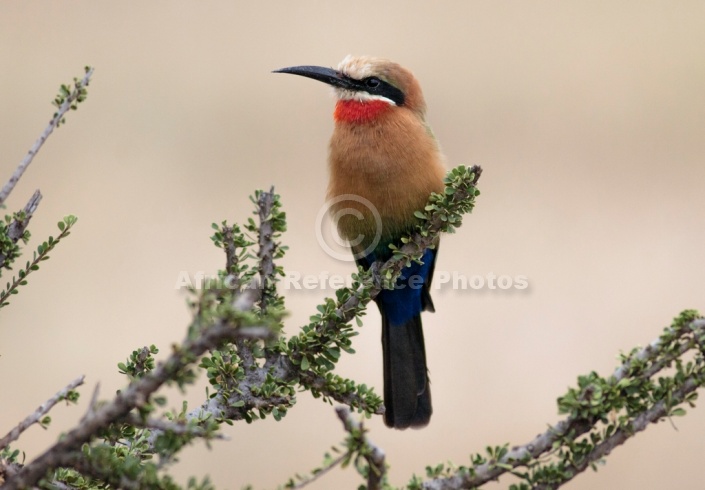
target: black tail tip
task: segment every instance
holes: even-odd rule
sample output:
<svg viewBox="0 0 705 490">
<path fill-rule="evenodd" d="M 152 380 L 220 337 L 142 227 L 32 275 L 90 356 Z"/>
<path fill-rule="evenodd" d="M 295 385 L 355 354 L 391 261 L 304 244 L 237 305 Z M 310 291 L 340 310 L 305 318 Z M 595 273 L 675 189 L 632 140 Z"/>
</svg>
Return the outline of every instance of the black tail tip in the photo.
<svg viewBox="0 0 705 490">
<path fill-rule="evenodd" d="M 403 430 L 408 428 L 415 429 L 421 429 L 425 427 L 429 424 L 430 420 L 430 415 L 421 417 L 417 417 L 411 420 L 402 420 L 390 418 L 385 415 L 384 422 L 387 427 L 392 428 L 399 430 Z"/>
<path fill-rule="evenodd" d="M 389 405 L 385 405 L 384 422 L 387 427 L 402 430 L 409 428 L 416 429 L 421 429 L 427 426 L 430 422 L 432 411 L 430 393 L 426 393 L 418 397 L 416 408 L 411 416 L 400 416 L 399 411 L 395 411 L 393 406 Z"/>
<path fill-rule="evenodd" d="M 430 421 L 430 417 L 425 419 L 415 420 L 409 422 L 405 421 L 388 420 L 386 417 L 384 421 L 387 427 L 399 430 L 404 430 L 408 428 L 415 429 L 420 429 L 424 428 L 428 425 Z"/>
</svg>

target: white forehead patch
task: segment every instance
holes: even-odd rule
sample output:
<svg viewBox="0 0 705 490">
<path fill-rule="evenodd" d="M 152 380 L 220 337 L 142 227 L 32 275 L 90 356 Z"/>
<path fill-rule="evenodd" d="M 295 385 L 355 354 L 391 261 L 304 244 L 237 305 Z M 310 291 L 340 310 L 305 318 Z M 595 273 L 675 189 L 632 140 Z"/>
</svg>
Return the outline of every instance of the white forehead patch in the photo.
<svg viewBox="0 0 705 490">
<path fill-rule="evenodd" d="M 348 54 L 339 64 L 337 70 L 352 78 L 360 80 L 374 75 L 374 67 L 370 60 L 364 57 L 356 57 Z"/>
</svg>

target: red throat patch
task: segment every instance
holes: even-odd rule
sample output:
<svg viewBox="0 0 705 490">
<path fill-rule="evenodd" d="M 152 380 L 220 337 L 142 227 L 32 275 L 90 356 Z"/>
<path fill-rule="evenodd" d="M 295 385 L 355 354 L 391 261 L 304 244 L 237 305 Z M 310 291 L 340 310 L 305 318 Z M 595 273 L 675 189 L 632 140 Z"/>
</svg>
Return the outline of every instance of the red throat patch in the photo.
<svg viewBox="0 0 705 490">
<path fill-rule="evenodd" d="M 339 122 L 366 123 L 373 120 L 382 113 L 387 111 L 390 107 L 390 104 L 381 100 L 359 101 L 355 100 L 339 100 L 336 104 L 334 114 L 334 121 Z"/>
</svg>

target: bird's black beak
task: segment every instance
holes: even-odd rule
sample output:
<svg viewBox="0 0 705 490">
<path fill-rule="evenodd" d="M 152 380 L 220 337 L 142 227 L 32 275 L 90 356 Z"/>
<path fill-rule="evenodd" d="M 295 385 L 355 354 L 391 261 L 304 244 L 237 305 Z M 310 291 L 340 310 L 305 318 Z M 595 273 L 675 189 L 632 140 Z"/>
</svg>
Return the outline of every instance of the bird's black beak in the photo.
<svg viewBox="0 0 705 490">
<path fill-rule="evenodd" d="M 359 83 L 352 79 L 333 69 L 317 66 L 293 66 L 272 71 L 275 73 L 285 73 L 299 75 L 326 83 L 332 86 L 350 90 L 360 90 Z"/>
</svg>

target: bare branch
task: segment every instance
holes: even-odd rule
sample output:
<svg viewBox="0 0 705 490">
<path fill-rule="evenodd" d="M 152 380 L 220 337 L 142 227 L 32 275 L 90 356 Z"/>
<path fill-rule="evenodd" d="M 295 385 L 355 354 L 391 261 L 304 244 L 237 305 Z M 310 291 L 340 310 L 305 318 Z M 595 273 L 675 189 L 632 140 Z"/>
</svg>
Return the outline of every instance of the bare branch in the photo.
<svg viewBox="0 0 705 490">
<path fill-rule="evenodd" d="M 30 149 L 28 153 L 18 166 L 8 181 L 0 192 L 0 204 L 4 203 L 7 198 L 48 137 L 61 122 L 66 113 L 76 102 L 80 95 L 80 88 L 88 86 L 93 72 L 93 68 L 89 68 L 83 78 L 60 106 L 46 128 Z"/>
<path fill-rule="evenodd" d="M 84 383 L 85 376 L 82 375 L 69 383 L 69 384 L 54 395 L 37 408 L 33 413 L 29 415 L 0 440 L 0 450 L 5 448 L 12 442 L 18 439 L 23 432 L 35 423 L 39 423 L 42 417 L 47 413 L 60 401 L 66 398 L 69 392 Z"/>
</svg>

